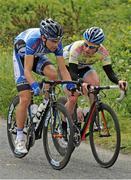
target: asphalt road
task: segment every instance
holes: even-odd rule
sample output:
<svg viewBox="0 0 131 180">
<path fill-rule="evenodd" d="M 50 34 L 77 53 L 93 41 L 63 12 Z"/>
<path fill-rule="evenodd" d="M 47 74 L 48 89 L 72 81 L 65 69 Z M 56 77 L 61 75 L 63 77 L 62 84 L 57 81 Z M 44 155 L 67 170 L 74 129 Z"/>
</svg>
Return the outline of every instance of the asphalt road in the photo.
<svg viewBox="0 0 131 180">
<path fill-rule="evenodd" d="M 7 138 L 6 127 L 6 121 L 1 119 L 0 120 L 0 179 L 130 179 L 131 177 L 131 156 L 124 155 L 120 154 L 118 159 L 113 167 L 106 169 L 100 167 L 96 162 L 93 157 L 89 146 L 84 143 L 81 144 L 74 152 L 68 164 L 63 170 L 59 171 L 53 170 L 51 166 L 48 163 L 45 156 L 43 148 L 42 140 L 38 140 L 32 148 L 27 156 L 22 159 L 18 159 L 14 157 L 9 147 Z"/>
</svg>

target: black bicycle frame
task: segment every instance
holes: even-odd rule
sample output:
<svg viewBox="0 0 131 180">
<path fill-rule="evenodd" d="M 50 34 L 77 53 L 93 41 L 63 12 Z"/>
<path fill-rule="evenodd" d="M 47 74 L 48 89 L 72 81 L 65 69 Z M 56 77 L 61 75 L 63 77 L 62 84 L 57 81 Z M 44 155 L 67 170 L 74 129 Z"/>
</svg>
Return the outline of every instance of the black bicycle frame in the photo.
<svg viewBox="0 0 131 180">
<path fill-rule="evenodd" d="M 56 105 L 55 91 L 55 87 L 54 86 L 50 86 L 49 91 L 48 89 L 49 95 L 49 100 L 45 110 L 44 111 L 41 116 L 40 124 L 39 122 L 37 129 L 36 127 L 35 134 L 36 140 L 41 138 L 42 134 L 43 124 L 47 122 L 45 122 L 46 120 L 46 118 L 48 114 L 50 107 L 52 107 L 54 109 Z"/>
<path fill-rule="evenodd" d="M 45 121 L 45 119 L 47 116 L 47 114 L 50 108 L 50 102 L 48 102 L 47 106 L 44 112 L 45 113 L 42 113 L 41 119 L 39 124 L 38 125 L 38 126 L 35 131 L 35 138 L 36 140 L 41 138 L 42 134 L 43 125 Z"/>
</svg>

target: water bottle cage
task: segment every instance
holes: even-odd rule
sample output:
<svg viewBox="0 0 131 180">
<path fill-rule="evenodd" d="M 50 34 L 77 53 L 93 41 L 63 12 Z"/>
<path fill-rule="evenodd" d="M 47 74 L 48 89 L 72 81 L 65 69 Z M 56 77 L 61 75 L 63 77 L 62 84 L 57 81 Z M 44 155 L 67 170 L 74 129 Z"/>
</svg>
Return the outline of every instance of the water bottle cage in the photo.
<svg viewBox="0 0 131 180">
<path fill-rule="evenodd" d="M 42 111 L 40 112 L 41 111 L 37 111 L 36 115 L 38 119 L 39 119 L 42 113 Z"/>
</svg>

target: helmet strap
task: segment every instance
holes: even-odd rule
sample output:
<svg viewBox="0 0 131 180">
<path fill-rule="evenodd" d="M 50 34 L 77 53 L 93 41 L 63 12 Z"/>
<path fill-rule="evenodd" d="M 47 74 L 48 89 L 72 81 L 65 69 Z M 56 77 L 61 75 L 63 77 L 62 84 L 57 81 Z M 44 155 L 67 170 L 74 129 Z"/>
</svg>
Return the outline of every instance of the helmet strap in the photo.
<svg viewBox="0 0 131 180">
<path fill-rule="evenodd" d="M 47 49 L 46 42 L 47 44 L 47 39 L 43 42 L 45 42 L 45 46 Z"/>
<path fill-rule="evenodd" d="M 42 37 L 42 39 L 43 43 L 47 49 L 46 42 L 47 42 L 47 38 L 43 35 L 41 36 L 44 36 L 44 41 Z"/>
</svg>

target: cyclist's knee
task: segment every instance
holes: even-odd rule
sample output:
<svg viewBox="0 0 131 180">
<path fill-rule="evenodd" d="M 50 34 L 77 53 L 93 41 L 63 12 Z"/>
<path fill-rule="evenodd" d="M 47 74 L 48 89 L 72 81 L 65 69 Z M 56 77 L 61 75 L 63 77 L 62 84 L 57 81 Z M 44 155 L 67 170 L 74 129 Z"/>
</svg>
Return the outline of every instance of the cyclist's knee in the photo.
<svg viewBox="0 0 131 180">
<path fill-rule="evenodd" d="M 100 81 L 98 76 L 96 72 L 94 71 L 92 72 L 91 73 L 84 77 L 84 81 L 90 84 L 95 86 L 99 86 L 100 85 Z"/>
<path fill-rule="evenodd" d="M 87 82 L 90 84 L 94 86 L 99 86 L 100 84 L 99 78 L 97 79 L 98 78 L 93 78 L 95 79 L 91 79 L 91 80 Z"/>
<path fill-rule="evenodd" d="M 57 72 L 54 66 L 53 65 L 49 65 L 44 68 L 44 72 L 45 76 L 46 76 L 51 80 L 56 80 L 58 76 Z"/>
<path fill-rule="evenodd" d="M 52 71 L 49 76 L 49 79 L 52 80 L 56 80 L 58 76 L 57 72 L 56 71 Z"/>
<path fill-rule="evenodd" d="M 100 83 L 99 79 L 95 79 L 95 80 L 91 82 L 91 85 L 98 86 L 100 85 Z"/>
<path fill-rule="evenodd" d="M 26 108 L 27 107 L 29 106 L 31 99 L 31 94 L 28 92 L 21 92 L 23 93 L 19 93 L 20 101 L 20 103 L 19 104 Z"/>
</svg>

